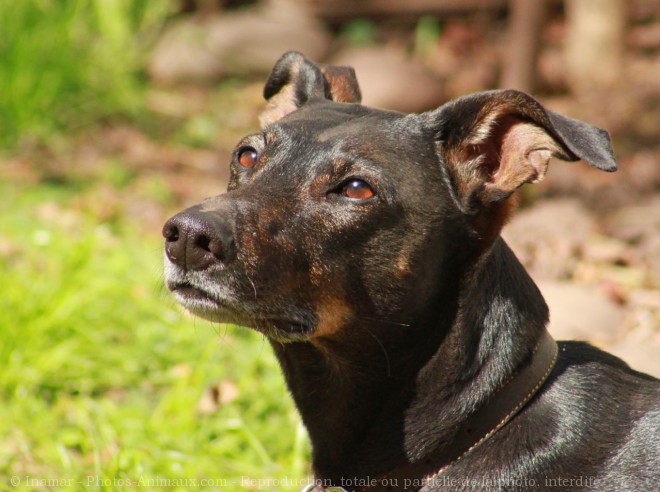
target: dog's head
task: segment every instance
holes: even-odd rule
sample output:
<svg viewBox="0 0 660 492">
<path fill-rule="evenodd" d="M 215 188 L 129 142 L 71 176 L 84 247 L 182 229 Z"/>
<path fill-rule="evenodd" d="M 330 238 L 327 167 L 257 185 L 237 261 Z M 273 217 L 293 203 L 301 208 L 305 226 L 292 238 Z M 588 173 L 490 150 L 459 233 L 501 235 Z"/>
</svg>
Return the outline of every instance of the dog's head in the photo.
<svg viewBox="0 0 660 492">
<path fill-rule="evenodd" d="M 166 282 L 180 303 L 193 313 L 215 321 L 248 325 L 281 342 L 331 337 L 358 320 L 382 320 L 398 328 L 415 322 L 460 264 L 479 255 L 493 243 L 510 212 L 513 192 L 525 183 L 542 180 L 551 157 L 572 161 L 582 159 L 604 171 L 616 170 L 607 132 L 544 109 L 534 98 L 516 91 L 492 91 L 466 96 L 424 114 L 404 114 L 360 106 L 360 91 L 352 68 L 316 65 L 293 51 L 279 59 L 263 91 L 269 104 L 261 119 L 263 131 L 242 138 L 233 154 L 228 193 L 207 199 L 170 219 L 164 227 Z"/>
</svg>

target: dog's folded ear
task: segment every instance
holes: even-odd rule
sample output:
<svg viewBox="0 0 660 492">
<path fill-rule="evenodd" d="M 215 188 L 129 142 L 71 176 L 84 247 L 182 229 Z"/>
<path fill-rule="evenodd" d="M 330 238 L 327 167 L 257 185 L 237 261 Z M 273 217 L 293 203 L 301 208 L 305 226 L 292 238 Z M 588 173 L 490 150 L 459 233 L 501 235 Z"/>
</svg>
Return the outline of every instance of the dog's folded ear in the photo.
<svg viewBox="0 0 660 492">
<path fill-rule="evenodd" d="M 326 99 L 337 102 L 356 103 L 361 102 L 361 94 L 354 70 L 350 67 L 316 64 L 308 60 L 299 52 L 292 51 L 284 54 L 276 63 L 265 85 L 263 94 L 268 103 L 266 110 L 259 116 L 262 127 L 274 122 L 310 101 Z"/>
<path fill-rule="evenodd" d="M 545 109 L 539 102 L 527 94 L 512 89 L 479 93 L 458 99 L 424 115 L 435 130 L 436 146 L 439 155 L 446 165 L 460 206 L 466 212 L 475 212 L 479 207 L 504 200 L 524 183 L 540 181 L 545 175 L 549 161 L 553 157 L 569 161 L 584 160 L 596 168 L 606 171 L 616 171 L 616 166 L 610 140 L 606 131 Z"/>
</svg>

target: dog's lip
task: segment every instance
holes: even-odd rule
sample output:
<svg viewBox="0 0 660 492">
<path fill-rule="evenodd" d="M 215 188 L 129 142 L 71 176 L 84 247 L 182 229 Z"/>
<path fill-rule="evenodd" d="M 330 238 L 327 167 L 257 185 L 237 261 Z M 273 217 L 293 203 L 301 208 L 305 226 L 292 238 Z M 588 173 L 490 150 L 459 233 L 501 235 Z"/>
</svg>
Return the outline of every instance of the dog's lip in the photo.
<svg viewBox="0 0 660 492">
<path fill-rule="evenodd" d="M 233 321 L 239 324 L 248 326 L 255 330 L 263 333 L 267 336 L 273 336 L 278 339 L 286 336 L 301 337 L 310 334 L 313 329 L 312 325 L 301 320 L 290 317 L 268 314 L 261 316 L 253 314 L 249 316 L 250 322 Z M 176 283 L 168 286 L 183 305 L 197 304 L 202 303 L 208 305 L 209 303 L 218 309 L 236 314 L 241 312 L 230 308 L 230 306 L 220 301 L 203 289 L 185 281 Z"/>
<path fill-rule="evenodd" d="M 205 317 L 199 310 L 200 307 L 205 313 L 218 312 L 222 311 L 225 315 L 232 314 L 227 321 L 252 328 L 270 338 L 284 342 L 289 341 L 306 339 L 313 331 L 313 325 L 292 317 L 267 315 L 240 315 L 241 310 L 237 311 L 219 300 L 203 289 L 184 281 L 172 284 L 168 286 L 178 299 L 181 304 Z"/>
<path fill-rule="evenodd" d="M 217 300 L 206 291 L 187 282 L 180 282 L 169 286 L 170 290 L 177 295 L 186 300 L 193 301 L 191 300 L 204 301 L 210 301 L 216 304 L 219 304 Z"/>
</svg>

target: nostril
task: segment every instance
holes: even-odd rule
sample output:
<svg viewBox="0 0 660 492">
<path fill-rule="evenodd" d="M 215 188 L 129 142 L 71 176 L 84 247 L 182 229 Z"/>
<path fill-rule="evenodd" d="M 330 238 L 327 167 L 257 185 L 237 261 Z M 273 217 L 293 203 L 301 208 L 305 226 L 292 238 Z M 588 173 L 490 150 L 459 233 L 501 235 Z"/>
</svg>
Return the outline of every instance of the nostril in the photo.
<svg viewBox="0 0 660 492">
<path fill-rule="evenodd" d="M 194 246 L 199 248 L 205 251 L 211 252 L 211 240 L 208 236 L 204 234 L 199 234 L 201 235 L 196 236 L 194 240 Z"/>
<path fill-rule="evenodd" d="M 212 255 L 220 261 L 224 261 L 227 259 L 228 245 L 223 244 L 222 238 L 209 236 L 204 234 L 201 234 L 194 238 L 194 246 Z"/>
<path fill-rule="evenodd" d="M 162 234 L 166 241 L 170 242 L 174 242 L 178 241 L 180 234 L 178 227 L 175 224 L 167 223 L 163 228 Z"/>
</svg>

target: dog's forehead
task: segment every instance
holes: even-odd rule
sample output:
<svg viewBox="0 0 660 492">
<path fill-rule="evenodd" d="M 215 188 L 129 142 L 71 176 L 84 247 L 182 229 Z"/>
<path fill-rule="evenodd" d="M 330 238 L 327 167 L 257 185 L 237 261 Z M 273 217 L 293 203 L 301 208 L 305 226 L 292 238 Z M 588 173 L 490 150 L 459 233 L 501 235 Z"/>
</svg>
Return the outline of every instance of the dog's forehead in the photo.
<svg viewBox="0 0 660 492">
<path fill-rule="evenodd" d="M 276 124 L 277 130 L 299 144 L 310 144 L 319 148 L 330 148 L 343 153 L 371 154 L 376 153 L 385 154 L 394 153 L 402 157 L 409 153 L 413 153 L 422 145 L 428 145 L 427 136 L 423 129 L 418 115 L 371 108 L 357 104 L 347 104 L 330 102 L 307 105 L 288 115 Z"/>
</svg>

